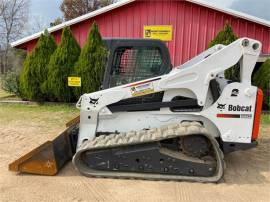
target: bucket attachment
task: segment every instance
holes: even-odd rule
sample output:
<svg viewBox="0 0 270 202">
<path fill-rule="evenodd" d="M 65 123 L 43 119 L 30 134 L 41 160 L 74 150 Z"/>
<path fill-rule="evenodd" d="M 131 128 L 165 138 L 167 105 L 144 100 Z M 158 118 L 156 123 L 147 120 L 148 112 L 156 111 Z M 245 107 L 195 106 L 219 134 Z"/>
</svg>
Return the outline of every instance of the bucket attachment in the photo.
<svg viewBox="0 0 270 202">
<path fill-rule="evenodd" d="M 53 175 L 57 174 L 60 169 L 65 165 L 65 163 L 71 160 L 76 151 L 76 147 L 79 127 L 78 126 L 78 121 L 76 121 L 57 137 L 54 140 L 46 142 L 33 150 L 15 161 L 9 164 L 9 170 L 12 171 L 26 173 L 45 175 Z"/>
<path fill-rule="evenodd" d="M 74 118 L 68 122 L 66 124 L 67 129 L 68 128 L 76 124 L 79 124 L 80 122 L 80 115 Z"/>
</svg>

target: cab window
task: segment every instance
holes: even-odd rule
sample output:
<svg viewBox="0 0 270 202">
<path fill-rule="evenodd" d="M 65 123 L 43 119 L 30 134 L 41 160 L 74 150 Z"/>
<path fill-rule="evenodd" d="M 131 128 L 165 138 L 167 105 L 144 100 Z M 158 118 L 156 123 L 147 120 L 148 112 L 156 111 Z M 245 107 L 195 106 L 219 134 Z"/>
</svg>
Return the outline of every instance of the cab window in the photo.
<svg viewBox="0 0 270 202">
<path fill-rule="evenodd" d="M 119 47 L 114 51 L 113 65 L 112 70 L 110 76 L 110 87 L 122 85 L 133 82 L 150 78 L 163 74 L 162 67 L 163 63 L 160 49 L 157 47 Z"/>
</svg>

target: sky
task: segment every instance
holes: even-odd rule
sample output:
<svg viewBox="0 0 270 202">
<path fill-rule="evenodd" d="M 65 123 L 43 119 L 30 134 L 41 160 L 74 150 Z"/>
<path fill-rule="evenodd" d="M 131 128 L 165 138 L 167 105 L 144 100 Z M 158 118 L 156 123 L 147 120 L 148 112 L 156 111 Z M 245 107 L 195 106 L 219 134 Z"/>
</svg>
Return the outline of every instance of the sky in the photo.
<svg viewBox="0 0 270 202">
<path fill-rule="evenodd" d="M 228 8 L 245 13 L 270 21 L 270 11 L 269 13 L 270 7 L 270 0 L 200 0 L 206 2 L 207 2 L 218 5 L 218 6 Z"/>
<path fill-rule="evenodd" d="M 52 21 L 58 17 L 61 17 L 62 15 L 60 8 L 60 3 L 61 5 L 62 0 L 31 0 L 30 3 L 30 14 L 34 16 L 42 16 L 43 20 L 48 23 Z"/>
<path fill-rule="evenodd" d="M 49 26 L 50 22 L 59 17 L 63 17 L 59 7 L 62 1 L 63 0 L 30 0 L 30 16 L 31 22 L 29 26 L 31 30 L 28 32 L 35 32 L 39 31 L 44 28 Z M 208 3 L 215 4 L 220 7 L 228 8 L 246 13 L 266 20 L 270 21 L 270 11 L 269 13 L 270 5 L 270 0 L 199 0 Z"/>
<path fill-rule="evenodd" d="M 30 22 L 29 29 L 33 29 L 28 32 L 34 32 L 41 31 L 38 29 L 42 28 L 41 29 L 48 27 L 50 23 L 54 21 L 54 19 L 59 18 L 57 17 L 62 17 L 62 14 L 60 9 L 60 5 L 62 1 L 63 0 L 30 0 L 29 16 Z"/>
</svg>

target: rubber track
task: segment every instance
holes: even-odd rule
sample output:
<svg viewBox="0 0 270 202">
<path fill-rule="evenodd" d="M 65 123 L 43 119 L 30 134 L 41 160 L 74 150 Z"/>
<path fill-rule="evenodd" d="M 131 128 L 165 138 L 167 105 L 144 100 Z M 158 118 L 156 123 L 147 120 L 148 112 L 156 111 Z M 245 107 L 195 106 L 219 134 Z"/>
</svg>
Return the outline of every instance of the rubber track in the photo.
<svg viewBox="0 0 270 202">
<path fill-rule="evenodd" d="M 89 140 L 83 143 L 81 147 L 73 157 L 73 163 L 76 169 L 82 174 L 86 176 L 95 177 L 123 178 L 158 180 L 183 180 L 187 181 L 208 182 L 216 182 L 220 180 L 223 175 L 225 165 L 224 158 L 223 154 L 219 147 L 219 145 L 215 138 L 208 134 L 206 129 L 198 122 L 181 122 L 183 123 L 170 124 L 159 128 L 155 128 L 148 130 L 133 131 L 126 133 L 103 135 L 96 137 L 92 140 Z M 114 148 L 129 145 L 133 145 L 145 143 L 154 142 L 177 137 L 189 135 L 193 135 L 196 134 L 201 134 L 205 136 L 209 139 L 212 144 L 217 162 L 216 172 L 214 176 L 209 177 L 189 176 L 174 175 L 160 174 L 152 174 L 128 172 L 105 171 L 95 170 L 90 168 L 82 162 L 80 157 L 84 152 L 89 151 L 93 151 L 103 149 Z"/>
</svg>

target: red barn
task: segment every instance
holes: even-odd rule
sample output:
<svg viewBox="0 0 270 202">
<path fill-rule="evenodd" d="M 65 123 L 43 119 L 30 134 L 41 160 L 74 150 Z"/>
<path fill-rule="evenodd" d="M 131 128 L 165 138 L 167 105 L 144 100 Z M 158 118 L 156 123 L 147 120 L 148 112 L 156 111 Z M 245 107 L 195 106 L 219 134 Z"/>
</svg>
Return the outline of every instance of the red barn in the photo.
<svg viewBox="0 0 270 202">
<path fill-rule="evenodd" d="M 221 8 L 203 3 L 197 0 L 157 0 L 153 1 L 139 0 L 124 0 L 79 17 L 48 29 L 52 33 L 58 44 L 60 40 L 62 27 L 70 26 L 73 33 L 81 46 L 85 43 L 89 29 L 94 20 L 97 22 L 103 37 L 144 38 L 144 26 L 149 25 L 170 25 L 172 28 L 172 39 L 166 42 L 170 52 L 172 64 L 176 66 L 181 64 L 193 57 L 207 48 L 209 43 L 223 27 L 226 22 L 230 23 L 237 36 L 242 37 L 246 36 L 261 41 L 263 45 L 261 61 L 263 61 L 265 57 L 270 55 L 270 22 L 245 14 L 228 9 Z M 13 47 L 24 49 L 30 52 L 35 46 L 39 37 L 41 32 L 11 43 Z"/>
</svg>

